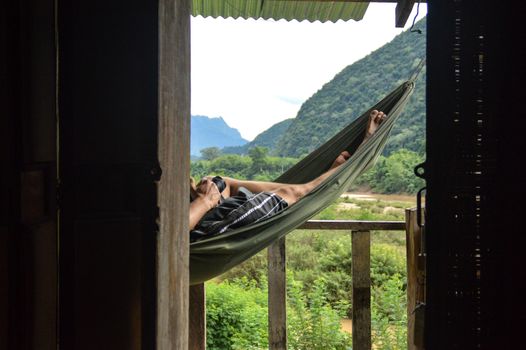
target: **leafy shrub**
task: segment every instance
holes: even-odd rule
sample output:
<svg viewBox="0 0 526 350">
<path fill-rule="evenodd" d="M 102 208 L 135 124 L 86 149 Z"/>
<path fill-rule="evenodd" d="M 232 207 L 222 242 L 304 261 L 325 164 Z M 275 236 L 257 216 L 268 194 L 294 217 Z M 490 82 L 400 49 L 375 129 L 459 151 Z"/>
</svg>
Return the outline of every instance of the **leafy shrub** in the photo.
<svg viewBox="0 0 526 350">
<path fill-rule="evenodd" d="M 246 278 L 218 284 L 214 283 L 207 283 L 207 348 L 215 350 L 252 350 L 268 348 L 268 319 L 267 290 L 258 288 L 255 282 Z M 288 282 L 288 340 L 290 349 L 329 350 L 348 349 L 351 344 L 351 337 L 340 330 L 340 320 L 346 307 L 345 302 L 337 309 L 332 308 L 326 300 L 326 286 L 323 279 L 316 280 L 310 293 L 304 294 L 302 283 L 296 281 L 289 273 Z"/>
<path fill-rule="evenodd" d="M 397 273 L 384 282 L 381 287 L 373 288 L 372 299 L 372 339 L 376 349 L 385 350 L 398 350 L 407 348 L 407 316 L 406 307 L 407 303 L 404 289 L 405 281 Z"/>
<path fill-rule="evenodd" d="M 376 165 L 357 179 L 356 185 L 366 185 L 376 192 L 381 193 L 416 193 L 423 185 L 423 180 L 415 176 L 413 172 L 414 167 L 423 161 L 423 157 L 417 153 L 406 149 L 399 149 L 387 157 L 380 157 Z"/>
<path fill-rule="evenodd" d="M 381 286 L 395 276 L 395 275 L 402 276 L 406 274 L 405 255 L 398 249 L 392 245 L 384 244 L 376 244 L 371 246 L 371 278 L 373 286 Z"/>
<path fill-rule="evenodd" d="M 266 288 L 266 284 L 267 268 L 268 265 L 267 260 L 267 250 L 263 250 L 251 258 L 233 268 L 219 277 L 219 280 L 226 280 L 230 281 L 235 280 L 245 280 L 251 281 L 261 288 Z"/>
<path fill-rule="evenodd" d="M 268 344 L 267 329 L 268 325 L 267 320 L 268 309 L 267 304 L 267 295 L 266 291 L 249 284 L 246 279 L 239 284 L 235 282 L 207 283 L 206 288 L 207 326 L 207 349 L 214 350 L 239 349 L 266 349 Z"/>
<path fill-rule="evenodd" d="M 345 305 L 339 309 L 333 309 L 328 303 L 326 299 L 326 285 L 324 279 L 317 279 L 314 283 L 311 292 L 307 294 L 304 294 L 302 284 L 293 280 L 288 283 L 288 288 L 289 306 L 287 311 L 288 323 L 288 341 L 289 349 L 300 350 L 308 349 L 311 350 L 343 350 L 348 349 L 352 345 L 351 336 L 340 330 L 340 320 L 343 316 L 343 309 L 347 307 Z"/>
</svg>

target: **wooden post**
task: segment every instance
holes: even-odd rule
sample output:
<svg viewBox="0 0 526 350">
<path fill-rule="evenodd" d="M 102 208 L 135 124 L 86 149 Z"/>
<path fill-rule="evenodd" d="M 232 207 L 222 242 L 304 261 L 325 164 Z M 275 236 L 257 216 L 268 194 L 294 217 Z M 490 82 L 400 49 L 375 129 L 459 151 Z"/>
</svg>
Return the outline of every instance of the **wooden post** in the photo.
<svg viewBox="0 0 526 350">
<path fill-rule="evenodd" d="M 398 0 L 397 3 L 395 11 L 395 26 L 398 28 L 403 28 L 405 25 L 414 5 L 415 1 L 416 0 Z"/>
<path fill-rule="evenodd" d="M 280 239 L 268 247 L 268 318 L 269 327 L 268 325 L 269 350 L 287 350 L 286 313 L 286 251 L 285 238 Z"/>
<path fill-rule="evenodd" d="M 188 209 L 190 162 L 190 7 L 189 0 L 159 0 L 159 123 L 159 158 L 162 170 L 162 175 L 158 192 L 160 224 L 158 241 L 157 292 L 157 338 L 156 342 L 158 350 L 188 350 L 189 312 L 189 229 L 188 223 L 189 215 Z"/>
<path fill-rule="evenodd" d="M 204 282 L 201 284 L 190 286 L 190 292 L 189 299 L 190 297 L 189 318 L 189 350 L 206 350 L 206 295 Z"/>
<path fill-rule="evenodd" d="M 352 282 L 353 286 L 352 305 L 352 323 L 353 329 L 352 336 L 353 350 L 371 350 L 371 304 L 370 306 L 371 292 L 370 263 L 370 231 L 352 231 Z"/>
<path fill-rule="evenodd" d="M 422 239 L 422 231 L 417 222 L 417 209 L 406 209 L 406 243 L 407 265 L 407 318 L 408 322 L 407 341 L 407 350 L 420 350 L 424 348 L 423 330 L 423 309 L 416 311 L 417 305 L 425 302 L 425 258 L 420 254 Z"/>
</svg>

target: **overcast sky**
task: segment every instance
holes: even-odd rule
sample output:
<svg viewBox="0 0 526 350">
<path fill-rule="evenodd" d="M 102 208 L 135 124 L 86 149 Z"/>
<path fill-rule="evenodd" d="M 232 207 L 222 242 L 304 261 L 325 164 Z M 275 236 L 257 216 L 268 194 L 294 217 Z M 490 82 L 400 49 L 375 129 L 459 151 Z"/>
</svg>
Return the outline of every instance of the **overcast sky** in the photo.
<svg viewBox="0 0 526 350">
<path fill-rule="evenodd" d="M 285 21 L 275 21 L 192 17 L 192 92 L 192 114 L 223 118 L 231 127 L 237 128 L 245 139 L 250 140 L 274 124 L 287 118 L 295 117 L 302 103 L 311 96 L 345 67 L 362 58 L 391 40 L 403 30 L 394 26 L 395 8 L 396 4 L 370 3 L 364 19 L 358 22 L 353 21 L 332 23 Z M 427 4 L 420 4 L 418 20 L 427 14 Z M 416 4 L 407 22 L 405 31 L 411 26 L 416 10 Z"/>
</svg>

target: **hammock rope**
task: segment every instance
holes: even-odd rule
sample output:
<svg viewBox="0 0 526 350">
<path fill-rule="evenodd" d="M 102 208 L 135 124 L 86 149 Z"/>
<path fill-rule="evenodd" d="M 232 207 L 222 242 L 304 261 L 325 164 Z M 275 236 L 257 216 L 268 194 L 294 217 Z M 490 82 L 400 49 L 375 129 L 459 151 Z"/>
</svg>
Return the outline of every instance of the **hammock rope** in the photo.
<svg viewBox="0 0 526 350">
<path fill-rule="evenodd" d="M 400 115 L 414 88 L 415 73 L 410 80 L 402 84 L 320 147 L 315 150 L 275 180 L 281 183 L 304 183 L 309 182 L 328 170 L 335 158 L 344 150 L 350 151 L 351 157 L 320 185 L 296 203 L 278 214 L 266 220 L 232 230 L 216 236 L 190 243 L 190 284 L 195 284 L 204 282 L 225 272 L 254 255 L 299 226 L 328 206 L 350 187 L 351 183 L 362 173 L 372 166 L 381 153 L 395 122 Z M 359 149 L 370 112 L 375 109 L 383 111 L 388 117 L 375 132 Z"/>
</svg>

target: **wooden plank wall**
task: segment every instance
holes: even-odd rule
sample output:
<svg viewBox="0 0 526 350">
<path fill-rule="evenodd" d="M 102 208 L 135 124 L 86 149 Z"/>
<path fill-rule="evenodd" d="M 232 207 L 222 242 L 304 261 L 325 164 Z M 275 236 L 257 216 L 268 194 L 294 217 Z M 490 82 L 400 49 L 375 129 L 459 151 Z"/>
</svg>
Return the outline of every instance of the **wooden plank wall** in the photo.
<svg viewBox="0 0 526 350">
<path fill-rule="evenodd" d="M 60 191 L 59 330 L 60 349 L 155 349 L 156 333 L 156 290 L 157 204 L 156 187 L 158 164 L 158 3 L 146 0 L 128 1 L 80 0 L 75 2 L 61 1 L 56 2 L 58 37 L 58 102 Z"/>
<path fill-rule="evenodd" d="M 188 209 L 190 160 L 189 156 L 190 138 L 190 5 L 188 0 L 159 0 L 159 155 L 162 171 L 162 175 L 159 188 L 160 230 L 158 243 L 157 340 L 157 350 L 188 350 L 189 312 L 189 246 Z"/>
<path fill-rule="evenodd" d="M 15 192 L 19 190 L 17 182 L 17 171 L 14 140 L 15 130 L 14 124 L 16 120 L 20 120 L 16 102 L 18 98 L 19 90 L 16 82 L 17 78 L 19 59 L 14 53 L 17 49 L 17 43 L 14 37 L 18 32 L 18 25 L 19 19 L 16 11 L 17 7 L 14 2 L 9 2 L 0 13 L 0 52 L 13 53 L 9 55 L 0 55 L 0 97 L 0 159 L 2 170 L 0 174 L 0 349 L 8 349 L 10 344 L 13 344 L 13 324 L 10 309 L 13 309 L 13 299 L 9 296 L 14 290 L 13 258 L 14 252 L 12 238 L 15 233 L 15 223 L 19 215 L 19 204 L 15 202 Z M 6 34 L 11 33 L 11 37 Z"/>
<path fill-rule="evenodd" d="M 0 283 L 0 349 L 56 349 L 56 292 L 57 270 L 56 246 L 55 163 L 56 159 L 55 140 L 55 69 L 53 1 L 24 0 L 5 4 L 0 18 L 0 49 L 2 53 L 0 61 L 0 167 Z"/>
</svg>

